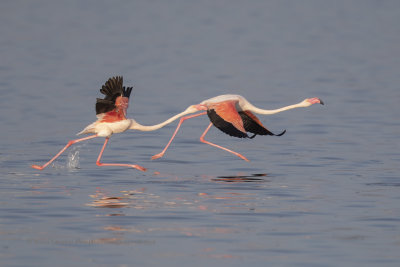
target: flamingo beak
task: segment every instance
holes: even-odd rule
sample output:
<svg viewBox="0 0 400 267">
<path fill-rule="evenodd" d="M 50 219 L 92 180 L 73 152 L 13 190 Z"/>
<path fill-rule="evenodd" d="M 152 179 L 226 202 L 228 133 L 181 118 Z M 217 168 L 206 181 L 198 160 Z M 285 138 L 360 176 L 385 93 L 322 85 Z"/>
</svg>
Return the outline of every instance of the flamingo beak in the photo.
<svg viewBox="0 0 400 267">
<path fill-rule="evenodd" d="M 305 100 L 308 102 L 312 105 L 312 104 L 316 104 L 318 103 L 322 105 L 324 105 L 324 102 L 320 99 L 316 97 L 308 99 Z"/>
</svg>

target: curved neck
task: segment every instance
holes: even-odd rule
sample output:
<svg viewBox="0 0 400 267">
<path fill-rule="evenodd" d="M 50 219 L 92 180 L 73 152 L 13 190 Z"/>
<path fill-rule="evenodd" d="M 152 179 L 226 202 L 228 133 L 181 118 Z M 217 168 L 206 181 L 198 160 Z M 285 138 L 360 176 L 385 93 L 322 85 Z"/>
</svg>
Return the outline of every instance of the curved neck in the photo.
<svg viewBox="0 0 400 267">
<path fill-rule="evenodd" d="M 179 118 L 191 113 L 197 112 L 198 110 L 192 106 L 190 106 L 184 111 L 158 124 L 149 126 L 143 125 L 141 125 L 133 120 L 133 122 L 130 128 L 130 129 L 134 130 L 147 131 L 152 131 L 157 130 L 174 121 Z"/>
<path fill-rule="evenodd" d="M 304 104 L 304 101 L 299 103 L 291 105 L 276 109 L 270 110 L 261 109 L 256 107 L 249 103 L 246 103 L 245 109 L 246 108 L 249 110 L 259 114 L 268 115 L 274 114 L 288 110 L 301 107 L 305 107 L 308 106 Z"/>
</svg>

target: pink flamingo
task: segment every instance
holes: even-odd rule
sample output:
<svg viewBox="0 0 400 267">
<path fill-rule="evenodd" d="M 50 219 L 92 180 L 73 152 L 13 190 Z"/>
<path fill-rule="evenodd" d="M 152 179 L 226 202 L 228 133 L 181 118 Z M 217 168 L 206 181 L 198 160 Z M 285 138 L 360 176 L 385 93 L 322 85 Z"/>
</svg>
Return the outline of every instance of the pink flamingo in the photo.
<svg viewBox="0 0 400 267">
<path fill-rule="evenodd" d="M 162 157 L 176 135 L 181 125 L 185 120 L 207 114 L 211 122 L 201 136 L 200 141 L 215 147 L 222 149 L 235 155 L 247 161 L 249 160 L 242 155 L 236 152 L 205 140 L 204 138 L 211 127 L 213 125 L 228 135 L 241 138 L 253 138 L 257 135 L 271 135 L 280 136 L 284 134 L 286 130 L 276 135 L 263 126 L 259 119 L 251 112 L 253 112 L 258 114 L 269 115 L 296 108 L 303 107 L 307 107 L 317 103 L 324 105 L 324 102 L 318 98 L 309 98 L 297 104 L 286 106 L 278 109 L 268 110 L 261 109 L 254 106 L 243 97 L 239 95 L 221 95 L 204 101 L 199 104 L 190 106 L 182 113 L 178 114 L 179 116 L 200 111 L 206 111 L 200 113 L 184 117 L 182 117 L 176 129 L 168 143 L 162 151 L 152 157 L 153 160 Z M 254 135 L 250 136 L 246 132 L 248 132 L 252 133 Z"/>
<path fill-rule="evenodd" d="M 151 126 L 145 126 L 138 123 L 135 120 L 126 118 L 127 110 L 132 87 L 123 87 L 123 76 L 118 76 L 109 79 L 102 87 L 99 91 L 106 96 L 104 99 L 97 98 L 96 107 L 97 121 L 89 125 L 77 134 L 94 134 L 82 138 L 69 141 L 66 146 L 59 151 L 56 155 L 43 165 L 32 165 L 32 168 L 42 170 L 45 168 L 61 155 L 67 148 L 76 143 L 98 137 L 105 137 L 105 141 L 97 159 L 96 164 L 99 166 L 116 166 L 131 167 L 142 171 L 146 171 L 146 168 L 133 164 L 109 163 L 104 163 L 100 162 L 101 159 L 106 146 L 112 134 L 124 132 L 130 129 L 144 131 L 151 131 L 156 130 L 171 122 L 179 117 L 179 114 L 162 123 Z"/>
<path fill-rule="evenodd" d="M 76 143 L 98 137 L 105 137 L 105 141 L 99 154 L 96 163 L 99 166 L 116 166 L 131 167 L 143 171 L 147 169 L 139 165 L 132 164 L 112 163 L 104 163 L 100 162 L 106 146 L 112 134 L 124 132 L 128 130 L 153 131 L 161 128 L 181 117 L 181 119 L 172 137 L 162 152 L 152 157 L 153 160 L 162 157 L 178 131 L 182 123 L 187 119 L 197 117 L 203 115 L 208 114 L 211 122 L 200 138 L 201 141 L 234 154 L 245 160 L 247 160 L 244 156 L 228 149 L 206 141 L 204 137 L 213 124 L 222 131 L 232 136 L 253 138 L 256 134 L 263 135 L 275 135 L 266 129 L 251 111 L 261 114 L 274 114 L 282 111 L 299 107 L 307 107 L 316 103 L 324 104 L 321 100 L 317 98 L 306 99 L 300 103 L 274 110 L 263 110 L 255 107 L 242 97 L 238 95 L 222 95 L 204 101 L 199 104 L 190 106 L 182 112 L 158 124 L 150 126 L 141 125 L 133 119 L 126 118 L 127 110 L 132 87 L 123 88 L 123 79 L 122 76 L 110 78 L 102 87 L 99 91 L 105 95 L 104 99 L 97 98 L 96 105 L 97 120 L 83 129 L 78 135 L 83 134 L 93 134 L 86 137 L 69 141 L 56 155 L 43 165 L 32 165 L 33 169 L 43 170 L 63 153 L 67 148 Z M 208 111 L 188 116 L 186 115 L 204 110 Z M 250 137 L 247 135 L 246 131 L 253 133 L 254 135 Z M 283 135 L 285 131 L 277 135 Z"/>
</svg>

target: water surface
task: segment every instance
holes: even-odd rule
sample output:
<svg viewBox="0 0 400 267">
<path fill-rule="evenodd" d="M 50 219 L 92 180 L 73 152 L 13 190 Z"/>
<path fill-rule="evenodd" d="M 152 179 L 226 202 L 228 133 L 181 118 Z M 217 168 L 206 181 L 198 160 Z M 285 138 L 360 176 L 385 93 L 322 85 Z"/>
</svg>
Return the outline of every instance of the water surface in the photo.
<svg viewBox="0 0 400 267">
<path fill-rule="evenodd" d="M 400 262 L 400 210 L 399 83 L 400 4 L 395 1 L 228 1 L 120 1 L 109 3 L 94 1 L 61 1 L 3 1 L 0 5 L 0 93 L 1 146 L 0 157 L 0 260 L 1 266 L 191 266 L 359 266 L 398 266 Z M 260 116 L 261 121 L 273 132 L 288 129 L 283 137 L 257 137 L 251 140 L 232 138 L 213 128 L 207 136 L 208 140 L 244 154 L 251 162 L 245 162 L 228 153 L 200 143 L 198 139 L 208 124 L 206 116 L 186 121 L 164 158 L 151 162 L 150 157 L 160 151 L 170 138 L 176 123 L 152 133 L 128 132 L 113 136 L 104 155 L 104 162 L 137 163 L 149 169 L 144 173 L 132 169 L 95 166 L 95 162 L 103 142 L 100 138 L 77 144 L 44 171 L 32 170 L 29 165 L 44 163 L 95 118 L 94 103 L 101 85 L 112 75 L 123 75 L 127 86 L 135 85 L 128 114 L 142 124 L 155 124 L 207 98 L 226 93 L 241 94 L 255 105 L 265 108 L 275 108 L 299 102 L 307 97 L 319 96 L 327 105 L 294 110 L 272 116 Z"/>
</svg>

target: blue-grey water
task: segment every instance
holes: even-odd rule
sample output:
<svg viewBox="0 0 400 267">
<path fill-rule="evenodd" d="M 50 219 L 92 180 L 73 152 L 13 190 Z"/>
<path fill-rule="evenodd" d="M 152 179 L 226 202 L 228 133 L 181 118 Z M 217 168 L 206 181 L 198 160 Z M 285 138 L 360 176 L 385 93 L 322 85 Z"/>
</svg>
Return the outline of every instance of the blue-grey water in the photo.
<svg viewBox="0 0 400 267">
<path fill-rule="evenodd" d="M 400 266 L 400 1 L 360 1 L 126 1 L 6 1 L 0 2 L 0 169 L 0 266 L 199 266 Z M 161 151 L 174 131 L 177 122 L 154 132 L 127 132 L 112 136 L 103 158 L 104 162 L 134 163 L 149 168 L 147 172 L 117 167 L 97 167 L 95 162 L 103 141 L 99 138 L 76 144 L 44 171 L 30 169 L 30 164 L 43 164 L 88 124 L 95 120 L 94 104 L 102 84 L 113 75 L 123 75 L 126 86 L 135 85 L 127 114 L 142 124 L 155 124 L 207 98 L 226 93 L 241 94 L 257 106 L 270 109 L 297 103 L 307 97 L 320 97 L 327 104 L 293 110 L 270 116 L 258 116 L 273 133 L 288 129 L 283 137 L 232 138 L 214 128 L 206 135 L 208 140 L 241 153 L 251 160 L 246 162 L 230 154 L 199 142 L 199 137 L 209 122 L 205 116 L 186 121 L 164 158 L 152 162 L 149 157 Z"/>
</svg>

